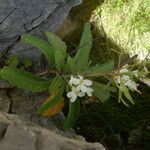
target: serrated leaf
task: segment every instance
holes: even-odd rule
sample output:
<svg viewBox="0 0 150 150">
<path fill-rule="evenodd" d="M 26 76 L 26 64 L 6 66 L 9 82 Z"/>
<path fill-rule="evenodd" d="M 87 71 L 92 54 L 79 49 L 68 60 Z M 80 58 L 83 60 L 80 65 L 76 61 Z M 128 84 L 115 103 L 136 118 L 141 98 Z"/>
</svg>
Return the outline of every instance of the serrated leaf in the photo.
<svg viewBox="0 0 150 150">
<path fill-rule="evenodd" d="M 112 60 L 104 64 L 97 64 L 94 66 L 89 67 L 86 72 L 89 73 L 102 73 L 110 71 L 114 68 L 114 61 Z"/>
<path fill-rule="evenodd" d="M 64 105 L 64 98 L 61 98 L 60 101 L 49 108 L 40 115 L 45 116 L 50 116 L 54 115 L 58 113 L 62 110 L 62 108 Z M 49 97 L 45 100 L 43 105 L 44 105 L 53 100 L 53 98 L 56 96 L 56 92 L 52 92 L 54 93 L 51 93 Z"/>
<path fill-rule="evenodd" d="M 72 128 L 72 127 L 76 121 L 79 115 L 80 111 L 81 108 L 80 103 L 77 99 L 76 101 L 72 103 L 73 102 L 69 102 L 69 112 L 66 119 L 65 118 L 64 125 L 64 130 L 67 131 Z"/>
<path fill-rule="evenodd" d="M 104 102 L 109 99 L 110 95 L 110 92 L 115 92 L 115 89 L 112 87 L 107 87 L 107 85 L 96 82 L 93 82 L 92 88 L 94 89 L 93 94 L 94 95 L 102 102 Z"/>
<path fill-rule="evenodd" d="M 51 92 L 55 91 L 63 85 L 63 80 L 61 76 L 58 76 L 54 77 L 54 78 L 51 83 L 49 87 L 49 92 Z"/>
<path fill-rule="evenodd" d="M 1 69 L 1 77 L 5 80 L 9 81 L 11 84 L 16 85 L 16 86 L 27 90 L 34 91 L 43 91 L 48 89 L 50 82 L 49 80 L 47 81 L 40 78 L 36 76 L 31 73 L 15 68 L 9 67 L 5 67 Z"/>
<path fill-rule="evenodd" d="M 82 36 L 80 42 L 79 49 L 76 54 L 75 57 L 76 71 L 82 71 L 86 69 L 88 65 L 89 58 L 90 52 L 92 45 L 92 38 L 91 27 L 90 23 L 86 23 L 85 22 L 83 31 Z"/>
<path fill-rule="evenodd" d="M 39 38 L 32 35 L 23 35 L 22 37 L 22 41 L 32 45 L 36 47 L 44 54 L 46 58 L 49 63 L 54 63 L 54 58 L 55 60 L 54 56 L 54 52 L 52 48 L 50 47 L 48 43 Z"/>
<path fill-rule="evenodd" d="M 61 38 L 54 33 L 50 32 L 45 32 L 46 35 L 48 39 L 48 41 L 52 47 L 54 51 L 60 51 L 64 57 L 65 59 L 66 55 L 67 45 L 66 44 Z"/>
<path fill-rule="evenodd" d="M 9 66 L 12 67 L 16 67 L 18 65 L 19 61 L 17 57 L 18 56 L 11 56 L 7 62 L 5 63 Z"/>
</svg>

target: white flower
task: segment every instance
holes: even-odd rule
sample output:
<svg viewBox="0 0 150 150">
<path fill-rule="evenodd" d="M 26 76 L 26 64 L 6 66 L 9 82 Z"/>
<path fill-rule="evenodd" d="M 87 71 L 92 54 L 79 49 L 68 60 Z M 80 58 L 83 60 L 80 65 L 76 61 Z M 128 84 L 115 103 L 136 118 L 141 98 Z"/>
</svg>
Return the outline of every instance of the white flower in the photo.
<svg viewBox="0 0 150 150">
<path fill-rule="evenodd" d="M 67 93 L 67 97 L 70 98 L 71 102 L 74 102 L 78 96 L 81 97 L 85 96 L 86 93 L 90 98 L 92 96 L 92 92 L 94 91 L 90 86 L 92 85 L 92 81 L 87 79 L 84 79 L 83 76 L 78 75 L 78 78 L 76 78 L 72 76 L 71 75 L 71 80 L 70 78 L 69 83 L 71 86 L 72 87 L 71 92 L 69 92 Z"/>
<path fill-rule="evenodd" d="M 85 96 L 85 93 L 80 92 L 78 88 L 74 87 L 73 86 L 71 92 L 69 92 L 67 93 L 67 97 L 70 98 L 70 101 L 73 102 L 77 99 L 78 96 L 81 97 Z"/>
<path fill-rule="evenodd" d="M 125 85 L 126 86 L 133 91 L 138 91 L 137 88 L 139 84 L 138 84 L 132 80 L 131 79 L 128 75 L 121 75 L 119 76 L 115 76 L 114 78 L 117 83 L 121 85 Z M 119 70 L 119 73 L 128 73 L 129 71 L 127 68 L 123 67 L 123 68 Z M 137 71 L 133 72 L 135 73 L 135 77 L 136 76 L 138 72 Z"/>
<path fill-rule="evenodd" d="M 138 91 L 137 87 L 138 87 L 139 84 L 138 84 L 130 79 L 126 81 L 125 84 L 127 87 L 133 91 Z"/>
<path fill-rule="evenodd" d="M 116 82 L 119 84 L 121 84 L 126 86 L 133 91 L 138 91 L 137 88 L 139 84 L 138 84 L 130 79 L 130 77 L 126 75 L 122 75 L 124 76 L 119 76 L 115 77 Z"/>
<path fill-rule="evenodd" d="M 70 81 L 69 79 L 69 83 L 71 86 L 76 85 L 74 86 L 79 85 L 80 81 L 78 78 L 74 78 L 72 75 Z"/>
<path fill-rule="evenodd" d="M 79 85 L 76 87 L 80 90 L 82 90 L 80 91 L 87 94 L 87 95 L 91 97 L 92 95 L 92 93 L 94 90 L 88 86 L 91 86 L 92 85 L 92 81 L 91 80 L 83 79 L 83 77 L 81 76 L 79 76 Z"/>
<path fill-rule="evenodd" d="M 140 80 L 140 81 L 149 86 L 150 86 L 150 79 L 149 78 L 145 78 L 141 77 Z"/>
<path fill-rule="evenodd" d="M 87 79 L 83 79 L 83 76 L 79 76 L 81 75 L 77 76 L 79 77 L 79 84 L 82 85 L 87 86 L 91 86 L 92 85 L 92 81 Z"/>
</svg>

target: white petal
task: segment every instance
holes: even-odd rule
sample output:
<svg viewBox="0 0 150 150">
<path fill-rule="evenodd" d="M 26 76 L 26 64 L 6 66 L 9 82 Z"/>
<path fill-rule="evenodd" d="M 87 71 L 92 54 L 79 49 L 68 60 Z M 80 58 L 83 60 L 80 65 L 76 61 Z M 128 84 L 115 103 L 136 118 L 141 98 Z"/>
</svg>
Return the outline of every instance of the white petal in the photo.
<svg viewBox="0 0 150 150">
<path fill-rule="evenodd" d="M 73 78 L 72 82 L 74 85 L 78 85 L 80 82 L 80 80 L 76 78 Z"/>
<path fill-rule="evenodd" d="M 138 84 L 137 84 L 131 80 L 129 80 L 124 84 L 133 91 L 137 91 L 137 88 Z"/>
<path fill-rule="evenodd" d="M 68 92 L 67 95 L 68 98 L 70 98 L 74 96 L 74 93 L 72 92 Z"/>
<path fill-rule="evenodd" d="M 129 76 L 127 75 L 123 75 L 121 78 L 121 80 L 126 80 L 124 81 L 131 80 Z"/>
<path fill-rule="evenodd" d="M 77 97 L 75 94 L 70 100 L 71 102 L 75 102 L 75 101 Z"/>
<path fill-rule="evenodd" d="M 89 86 L 90 86 L 92 85 L 92 81 L 90 80 L 84 79 L 86 80 L 83 80 L 84 85 Z"/>
<path fill-rule="evenodd" d="M 92 95 L 92 93 L 91 92 L 87 92 L 87 94 L 90 98 Z"/>
<path fill-rule="evenodd" d="M 118 71 L 121 73 L 125 73 L 130 71 L 126 68 L 123 68 Z"/>
<path fill-rule="evenodd" d="M 149 86 L 150 86 L 150 79 L 146 78 L 140 78 L 140 81 L 144 83 Z"/>
<path fill-rule="evenodd" d="M 91 92 L 95 91 L 94 90 L 93 88 L 88 87 L 88 91 Z"/>
<path fill-rule="evenodd" d="M 86 86 L 82 85 L 80 85 L 80 90 L 84 93 L 85 93 L 89 90 L 88 89 Z"/>
<path fill-rule="evenodd" d="M 78 75 L 79 79 L 82 80 L 83 80 L 83 76 Z"/>
<path fill-rule="evenodd" d="M 78 96 L 81 97 L 85 96 L 85 93 L 81 92 L 80 93 L 79 91 Z"/>
<path fill-rule="evenodd" d="M 71 78 L 69 82 L 69 83 L 71 86 L 74 85 L 78 85 L 80 82 L 80 80 L 76 78 L 75 79 L 72 75 Z"/>
</svg>

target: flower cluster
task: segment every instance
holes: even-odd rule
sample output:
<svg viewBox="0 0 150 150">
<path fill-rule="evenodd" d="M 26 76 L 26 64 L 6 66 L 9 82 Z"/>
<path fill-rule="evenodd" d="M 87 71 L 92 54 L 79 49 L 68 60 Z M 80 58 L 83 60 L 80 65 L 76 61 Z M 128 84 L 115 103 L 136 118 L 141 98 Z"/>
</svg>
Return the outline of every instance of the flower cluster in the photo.
<svg viewBox="0 0 150 150">
<path fill-rule="evenodd" d="M 147 74 L 149 74 L 149 72 L 147 68 L 145 66 L 142 73 L 141 73 L 137 70 L 133 71 L 135 77 L 137 78 L 142 82 L 148 86 L 150 86 L 150 78 L 146 77 Z"/>
<path fill-rule="evenodd" d="M 114 78 L 117 83 L 117 84 L 121 85 L 125 86 L 124 85 L 130 89 L 130 90 L 134 91 L 138 91 L 139 92 L 137 89 L 137 88 L 139 84 L 138 84 L 129 77 L 131 76 L 126 75 L 128 72 L 129 74 L 129 70 L 128 69 L 124 67 L 125 68 L 120 69 L 119 72 L 120 73 L 122 74 L 123 72 L 125 75 L 123 75 L 115 76 Z"/>
<path fill-rule="evenodd" d="M 70 81 L 69 79 L 69 83 L 71 87 L 71 91 L 67 93 L 67 97 L 69 98 L 71 102 L 74 102 L 77 98 L 78 97 L 82 97 L 86 95 L 86 94 L 90 97 L 92 96 L 92 92 L 94 91 L 90 86 L 92 85 L 92 81 L 87 79 L 84 79 L 82 75 L 81 77 L 79 74 L 78 78 L 71 76 Z"/>
<path fill-rule="evenodd" d="M 120 68 L 119 73 L 130 74 L 132 74 L 133 77 L 136 78 L 148 86 L 150 86 L 150 80 L 147 76 L 146 78 L 146 75 L 149 74 L 149 72 L 145 66 L 143 70 L 143 71 L 136 70 L 132 71 L 132 72 L 127 69 L 128 65 L 124 66 L 121 70 Z M 139 92 L 137 89 L 137 88 L 139 84 L 138 84 L 129 77 L 131 76 L 126 75 L 123 75 L 119 76 L 115 76 L 114 78 L 116 82 L 120 85 L 121 85 L 121 84 L 126 86 L 133 91 L 137 91 Z"/>
</svg>

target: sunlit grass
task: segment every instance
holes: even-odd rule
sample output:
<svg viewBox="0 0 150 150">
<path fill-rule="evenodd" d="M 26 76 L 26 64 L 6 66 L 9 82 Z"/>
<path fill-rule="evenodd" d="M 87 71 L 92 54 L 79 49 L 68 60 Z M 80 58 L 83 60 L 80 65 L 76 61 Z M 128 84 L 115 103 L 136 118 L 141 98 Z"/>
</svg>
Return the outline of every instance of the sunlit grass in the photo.
<svg viewBox="0 0 150 150">
<path fill-rule="evenodd" d="M 97 8 L 91 20 L 92 21 L 96 20 L 97 25 L 100 30 L 102 30 L 103 29 L 109 39 L 110 39 L 116 44 L 132 56 L 136 54 L 138 54 L 138 58 L 141 60 L 145 60 L 144 59 L 149 57 L 150 59 L 150 56 L 148 56 L 150 52 L 150 1 L 148 0 L 105 0 L 105 2 Z"/>
</svg>

